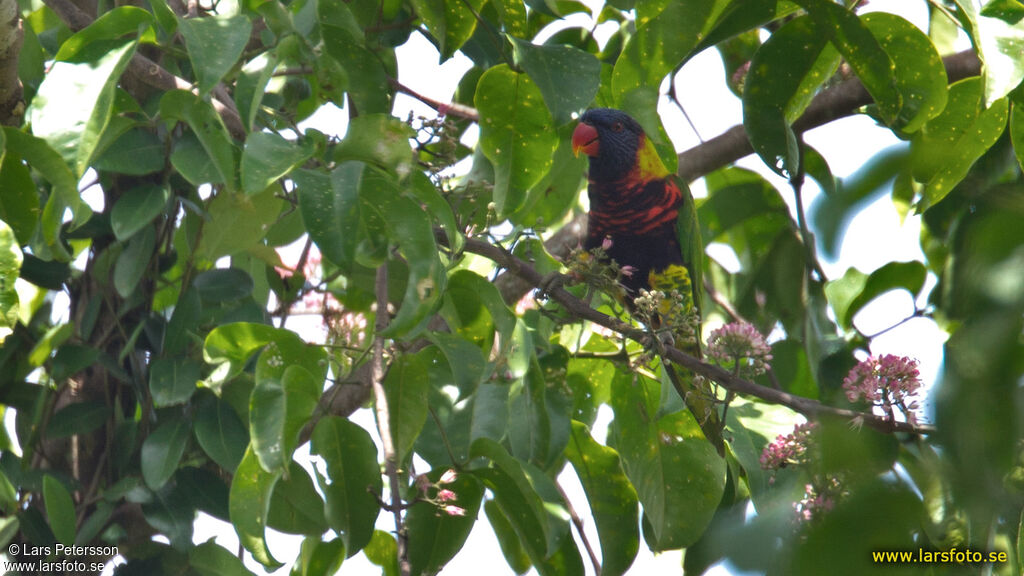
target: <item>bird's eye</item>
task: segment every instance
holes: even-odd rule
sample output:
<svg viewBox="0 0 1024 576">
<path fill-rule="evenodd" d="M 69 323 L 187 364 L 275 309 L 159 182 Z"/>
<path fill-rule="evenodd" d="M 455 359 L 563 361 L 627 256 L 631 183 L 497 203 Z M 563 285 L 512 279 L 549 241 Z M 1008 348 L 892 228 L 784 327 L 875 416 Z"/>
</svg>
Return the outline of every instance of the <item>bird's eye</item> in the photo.
<svg viewBox="0 0 1024 576">
<path fill-rule="evenodd" d="M 620 122 L 615 122 L 611 127 L 613 132 L 620 132 L 622 131 L 624 127 L 622 123 Z"/>
</svg>

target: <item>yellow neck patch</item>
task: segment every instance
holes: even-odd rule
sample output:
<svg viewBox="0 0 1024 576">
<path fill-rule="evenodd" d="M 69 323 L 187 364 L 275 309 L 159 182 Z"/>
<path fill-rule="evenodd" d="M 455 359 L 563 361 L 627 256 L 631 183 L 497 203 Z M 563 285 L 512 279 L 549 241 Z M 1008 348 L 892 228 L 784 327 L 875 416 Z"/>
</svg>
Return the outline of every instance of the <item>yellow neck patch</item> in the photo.
<svg viewBox="0 0 1024 576">
<path fill-rule="evenodd" d="M 646 181 L 663 178 L 669 175 L 670 171 L 666 168 L 652 142 L 646 135 L 642 135 L 640 145 L 637 154 L 637 161 L 636 166 L 630 175 L 642 181 Z"/>
</svg>

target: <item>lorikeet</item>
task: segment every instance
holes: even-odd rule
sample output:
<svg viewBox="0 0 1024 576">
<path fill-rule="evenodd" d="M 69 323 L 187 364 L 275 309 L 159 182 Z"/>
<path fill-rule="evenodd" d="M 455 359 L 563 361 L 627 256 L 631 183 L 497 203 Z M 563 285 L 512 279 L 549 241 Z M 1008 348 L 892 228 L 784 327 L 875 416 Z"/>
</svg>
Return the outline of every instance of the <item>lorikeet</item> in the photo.
<svg viewBox="0 0 1024 576">
<path fill-rule="evenodd" d="M 589 157 L 588 190 L 590 205 L 587 236 L 583 246 L 588 250 L 604 245 L 608 256 L 632 273 L 621 280 L 630 298 L 635 298 L 641 289 L 669 292 L 674 289 L 690 297 L 687 306 L 691 306 L 700 314 L 703 248 L 694 202 L 686 183 L 665 167 L 654 146 L 638 122 L 622 111 L 599 107 L 585 112 L 572 135 L 573 150 L 578 155 L 581 151 Z M 692 375 L 680 375 L 669 365 L 665 365 L 666 372 L 709 439 L 722 452 L 722 429 L 711 391 L 695 386 Z M 681 349 L 700 357 L 699 332 L 695 342 Z"/>
</svg>

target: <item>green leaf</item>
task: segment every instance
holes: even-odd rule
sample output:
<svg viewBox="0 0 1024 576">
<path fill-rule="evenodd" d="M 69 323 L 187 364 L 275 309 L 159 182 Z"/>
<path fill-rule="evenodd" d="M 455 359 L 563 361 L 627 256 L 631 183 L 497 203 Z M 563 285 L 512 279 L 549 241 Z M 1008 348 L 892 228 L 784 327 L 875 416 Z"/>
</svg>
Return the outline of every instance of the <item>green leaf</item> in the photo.
<svg viewBox="0 0 1024 576">
<path fill-rule="evenodd" d="M 253 390 L 250 403 L 250 425 L 251 445 L 265 471 L 285 469 L 297 444 L 298 434 L 309 419 L 315 407 L 322 388 L 322 382 L 317 382 L 316 377 L 303 367 L 296 365 L 287 366 L 281 374 L 261 374 L 261 367 L 279 365 L 287 362 L 272 343 L 260 356 L 257 366 L 256 384 Z"/>
<path fill-rule="evenodd" d="M 487 361 L 479 347 L 462 337 L 445 332 L 428 332 L 424 336 L 444 354 L 452 373 L 455 385 L 459 388 L 461 398 L 465 398 L 475 392 L 482 379 L 484 378 Z"/>
<path fill-rule="evenodd" d="M 349 77 L 348 97 L 360 114 L 383 113 L 391 113 L 391 95 L 389 85 L 389 67 L 394 66 L 394 51 L 370 51 L 365 45 L 365 34 L 344 0 L 323 0 L 316 3 L 317 16 L 323 31 L 322 35 L 327 53 L 343 66 Z"/>
<path fill-rule="evenodd" d="M 999 100 L 986 109 L 982 109 L 983 89 L 981 78 L 973 77 L 952 84 L 949 88 L 949 100 L 942 113 L 928 122 L 922 130 L 914 134 L 911 143 L 911 156 L 914 178 L 926 184 L 922 200 L 922 208 L 933 206 L 945 197 L 967 174 L 971 167 L 999 138 L 1006 126 L 1008 114 L 1008 104 L 1006 99 Z"/>
<path fill-rule="evenodd" d="M 421 202 L 438 222 L 445 233 L 450 250 L 455 253 L 461 252 L 464 245 L 464 238 L 456 221 L 455 214 L 452 207 L 427 175 L 420 171 L 414 171 L 409 177 L 409 191 L 417 201 Z"/>
<path fill-rule="evenodd" d="M 154 404 L 157 408 L 186 403 L 195 391 L 200 377 L 200 365 L 196 361 L 186 358 L 173 359 L 169 358 L 157 358 L 150 365 L 150 391 L 152 395 Z"/>
<path fill-rule="evenodd" d="M 224 382 L 239 374 L 255 352 L 274 340 L 283 337 L 283 331 L 268 325 L 243 322 L 220 325 L 207 334 L 204 344 L 204 358 L 207 363 L 219 365 L 211 377 L 219 382 Z"/>
<path fill-rule="evenodd" d="M 557 134 L 552 130 L 552 119 L 543 101 L 543 96 L 535 83 L 526 74 L 518 74 L 504 64 L 488 69 L 478 82 L 474 99 L 475 105 L 481 116 L 479 145 L 495 169 L 494 196 L 495 208 L 499 217 L 513 213 L 522 206 L 528 189 L 539 181 L 551 167 L 553 154 L 558 144 Z"/>
<path fill-rule="evenodd" d="M 397 545 L 393 536 L 386 532 L 379 530 L 375 530 L 369 543 L 364 549 L 364 554 L 371 563 L 381 567 L 383 576 L 399 576 L 398 564 Z"/>
<path fill-rule="evenodd" d="M 808 15 L 790 20 L 776 31 L 755 54 L 746 77 L 743 98 L 743 123 L 754 149 L 765 163 L 783 177 L 797 173 L 799 158 L 797 141 L 791 126 L 810 102 L 820 85 L 832 75 L 839 63 L 839 55 Z"/>
<path fill-rule="evenodd" d="M 509 412 L 509 385 L 503 382 L 497 383 L 486 382 L 479 385 L 474 393 L 456 403 L 447 395 L 436 391 L 431 395 L 430 406 L 438 420 L 438 425 L 426 425 L 418 436 L 415 448 L 417 455 L 425 459 L 434 467 L 450 466 L 468 460 L 471 443 L 478 438 L 489 438 L 498 442 L 505 436 Z M 430 377 L 433 383 L 444 382 L 432 373 Z"/>
<path fill-rule="evenodd" d="M 0 219 L 0 343 L 10 333 L 18 322 L 19 300 L 15 285 L 18 278 L 23 259 L 22 252 L 12 229 L 6 222 Z"/>
<path fill-rule="evenodd" d="M 537 45 L 509 36 L 513 44 L 516 63 L 523 68 L 537 86 L 556 125 L 560 126 L 572 120 L 574 114 L 582 112 L 593 100 L 599 88 L 601 65 L 594 55 L 570 46 L 560 45 Z"/>
<path fill-rule="evenodd" d="M 328 541 L 322 541 L 320 534 L 308 536 L 303 540 L 299 555 L 290 572 L 290 576 L 329 576 L 338 573 L 345 558 L 345 551 L 344 542 L 339 538 Z"/>
<path fill-rule="evenodd" d="M 319 421 L 313 431 L 311 452 L 322 457 L 326 463 L 327 479 L 322 478 L 318 472 L 318 483 L 326 498 L 326 516 L 331 528 L 340 533 L 350 557 L 368 544 L 374 531 L 374 525 L 380 509 L 377 499 L 384 488 L 377 453 L 377 448 L 370 436 L 364 429 L 344 418 L 328 416 Z"/>
<path fill-rule="evenodd" d="M 477 274 L 467 270 L 459 270 L 451 274 L 445 296 L 445 302 L 441 312 L 449 326 L 455 334 L 474 342 L 479 342 L 485 354 L 489 354 L 496 337 L 498 341 L 499 357 L 503 357 L 511 347 L 513 331 L 516 325 L 516 317 L 501 298 L 501 294 L 493 284 Z M 489 314 L 482 314 L 485 309 Z"/>
<path fill-rule="evenodd" d="M 252 294 L 254 283 L 252 277 L 246 272 L 237 268 L 215 268 L 201 273 L 194 278 L 193 285 L 196 293 L 204 303 L 216 303 L 236 301 Z"/>
<path fill-rule="evenodd" d="M 644 507 L 644 515 L 652 530 L 645 537 L 653 550 L 663 550 L 689 546 L 698 540 L 711 520 L 723 494 L 726 477 L 726 464 L 703 434 L 698 424 L 686 409 L 660 416 L 657 411 L 660 395 L 656 381 L 620 371 L 612 382 L 612 406 L 615 416 L 609 434 L 622 459 L 623 468 L 635 487 L 640 501 Z"/>
<path fill-rule="evenodd" d="M 946 105 L 948 92 L 947 87 L 948 81 L 942 61 L 930 39 L 914 25 L 898 16 L 882 12 L 865 14 L 862 21 L 893 61 L 896 87 L 901 96 L 901 107 L 894 120 L 893 127 L 906 133 L 916 132 L 929 120 L 940 114 Z"/>
<path fill-rule="evenodd" d="M 74 505 L 71 495 L 60 481 L 47 473 L 43 478 L 43 494 L 46 511 L 50 527 L 59 542 L 69 546 L 74 543 L 76 531 L 76 517 Z"/>
<path fill-rule="evenodd" d="M 340 268 L 343 273 L 348 273 L 354 264 L 356 248 L 360 240 L 360 218 L 359 185 L 365 165 L 359 162 L 346 162 L 333 169 L 329 174 L 303 169 L 295 171 L 292 175 L 298 194 L 300 211 L 307 230 L 325 258 Z"/>
<path fill-rule="evenodd" d="M 278 59 L 273 50 L 269 50 L 251 59 L 243 66 L 235 83 L 234 99 L 245 127 L 247 130 L 251 130 L 260 107 L 267 86 L 277 65 Z"/>
<path fill-rule="evenodd" d="M 98 170 L 137 176 L 149 174 L 162 170 L 165 166 L 166 144 L 152 131 L 141 128 L 132 128 L 117 137 L 110 145 L 103 149 L 92 163 L 92 167 Z"/>
<path fill-rule="evenodd" d="M 477 24 L 476 14 L 484 4 L 484 0 L 473 0 L 465 2 L 453 2 L 442 0 L 410 0 L 413 9 L 436 40 L 442 61 L 451 58 L 460 47 L 472 36 Z"/>
<path fill-rule="evenodd" d="M 287 473 L 275 486 L 268 515 L 268 526 L 278 531 L 290 534 L 322 535 L 328 528 L 324 513 L 325 504 L 315 489 L 308 472 L 295 461 L 288 463 Z"/>
<path fill-rule="evenodd" d="M 141 466 L 143 478 L 147 485 L 154 490 L 161 488 L 170 478 L 176 470 L 187 445 L 190 434 L 190 423 L 182 417 L 175 417 L 164 421 L 144 440 L 141 449 Z"/>
<path fill-rule="evenodd" d="M 18 243 L 25 245 L 30 243 L 39 221 L 39 195 L 29 169 L 22 161 L 18 153 L 11 150 L 3 150 L 4 131 L 0 128 L 0 187 L 6 192 L 0 199 L 0 219 L 10 226 Z"/>
<path fill-rule="evenodd" d="M 189 552 L 189 565 L 202 576 L 250 576 L 251 574 L 238 557 L 226 549 L 218 545 L 212 539 L 192 548 Z"/>
<path fill-rule="evenodd" d="M 361 209 L 364 215 L 371 212 L 386 224 L 388 238 L 397 245 L 398 250 L 408 266 L 409 273 L 401 306 L 382 335 L 393 338 L 400 337 L 419 327 L 432 311 L 443 293 L 447 279 L 444 267 L 440 260 L 430 220 L 424 217 L 424 211 L 418 203 L 401 194 L 396 182 L 386 173 L 370 168 L 364 172 L 360 188 Z"/>
<path fill-rule="evenodd" d="M 440 506 L 433 502 L 421 501 L 413 505 L 407 513 L 405 525 L 409 534 L 409 560 L 413 574 L 434 574 L 440 571 L 463 547 L 476 521 L 484 491 L 483 485 L 470 474 L 459 474 L 455 481 L 441 487 L 456 494 L 456 499 Z M 432 470 L 427 477 L 435 483 L 444 470 Z M 449 512 L 448 505 L 462 509 L 461 513 Z"/>
<path fill-rule="evenodd" d="M 981 14 L 974 15 L 974 4 L 969 2 L 956 2 L 961 9 L 971 11 L 976 27 L 976 33 L 973 37 L 983 65 L 982 70 L 984 81 L 984 97 L 985 107 L 989 108 L 1016 88 L 1024 77 L 1024 65 L 1019 57 L 1024 47 L 1024 21 L 1018 18 L 1006 18 L 983 9 Z"/>
<path fill-rule="evenodd" d="M 282 475 L 282 471 L 266 472 L 260 465 L 255 453 L 250 447 L 246 452 L 233 477 L 230 489 L 229 498 L 230 519 L 239 537 L 240 543 L 252 554 L 253 558 L 269 570 L 275 570 L 284 565 L 272 557 L 266 542 L 265 531 L 272 493 L 276 484 Z"/>
<path fill-rule="evenodd" d="M 229 505 L 229 486 L 226 479 L 209 468 L 197 468 L 193 466 L 183 466 L 176 471 L 172 480 L 174 488 L 173 495 L 181 500 L 182 507 L 190 507 L 202 511 L 226 522 L 230 522 Z"/>
<path fill-rule="evenodd" d="M 275 222 L 281 212 L 282 201 L 271 187 L 254 195 L 247 195 L 223 191 L 210 201 L 208 208 L 210 219 L 205 226 L 197 251 L 198 256 L 214 261 L 223 256 L 236 254 L 250 249 L 260 244 L 271 224 Z"/>
<path fill-rule="evenodd" d="M 427 394 L 429 384 L 427 373 L 429 367 L 428 356 L 422 353 L 403 355 L 396 359 L 388 371 L 384 381 L 384 387 L 387 398 L 389 417 L 389 423 L 398 461 L 403 462 L 410 452 L 414 443 L 426 421 L 428 413 Z"/>
<path fill-rule="evenodd" d="M 212 17 L 179 19 L 179 29 L 185 40 L 192 66 L 197 78 L 201 94 L 206 94 L 217 85 L 220 81 L 236 64 L 250 38 L 252 24 L 248 18 L 242 15 L 226 16 L 219 15 Z"/>
<path fill-rule="evenodd" d="M 685 59 L 693 50 L 707 29 L 715 4 L 714 0 L 688 0 L 677 2 L 652 2 L 638 10 L 636 23 L 637 31 L 630 39 L 615 63 L 611 80 L 611 86 L 616 102 L 620 104 L 627 94 L 639 88 L 648 87 L 658 89 L 664 77 Z"/>
<path fill-rule="evenodd" d="M 110 410 L 103 402 L 82 402 L 70 404 L 55 412 L 50 420 L 49 426 L 45 432 L 47 438 L 53 439 L 86 434 L 102 426 L 110 415 Z"/>
<path fill-rule="evenodd" d="M 797 3 L 806 8 L 814 21 L 819 33 L 827 38 L 849 64 L 877 104 L 882 118 L 889 125 L 895 124 L 897 116 L 903 106 L 901 95 L 898 90 L 894 63 L 878 41 L 854 12 L 829 0 L 798 0 Z"/>
<path fill-rule="evenodd" d="M 409 142 L 415 135 L 410 126 L 389 114 L 365 114 L 351 119 L 344 138 L 335 148 L 333 156 L 336 162 L 340 163 L 352 160 L 359 161 L 385 170 L 402 178 L 414 169 L 413 162 L 413 153 Z"/>
<path fill-rule="evenodd" d="M 160 113 L 165 119 L 185 122 L 191 129 L 214 166 L 221 181 L 226 184 L 229 191 L 235 187 L 235 160 L 234 145 L 220 117 L 210 103 L 185 90 L 173 90 L 165 93 L 160 101 Z M 226 194 L 218 194 L 219 198 Z"/>
<path fill-rule="evenodd" d="M 242 190 L 249 195 L 261 192 L 278 179 L 289 173 L 293 168 L 306 160 L 312 155 L 313 151 L 310 141 L 292 142 L 277 134 L 265 132 L 258 132 L 250 135 L 246 140 L 240 164 Z"/>
<path fill-rule="evenodd" d="M 511 523 L 494 500 L 485 500 L 484 509 L 506 561 L 511 569 L 518 575 L 525 574 L 530 568 L 532 564 Z"/>
<path fill-rule="evenodd" d="M 794 470 L 764 471 L 761 466 L 760 458 L 766 446 L 779 436 L 791 433 L 795 425 L 801 421 L 798 414 L 785 407 L 748 400 L 738 396 L 730 406 L 727 417 L 727 428 L 731 437 L 729 446 L 733 454 L 743 467 L 751 497 L 751 501 L 759 513 L 766 513 L 779 497 L 778 491 L 773 491 L 774 484 L 786 485 L 781 482 L 786 472 L 798 473 Z"/>
<path fill-rule="evenodd" d="M 227 402 L 210 393 L 206 393 L 199 397 L 193 426 L 196 439 L 204 451 L 219 465 L 226 471 L 234 471 L 242 459 L 249 441 L 248 431 L 236 413 Z"/>
<path fill-rule="evenodd" d="M 106 50 L 96 53 L 90 50 L 86 60 L 56 62 L 50 69 L 26 113 L 26 121 L 32 124 L 33 133 L 48 142 L 74 170 L 76 176 L 83 175 L 92 158 L 103 131 L 110 120 L 117 82 L 134 53 L 136 40 L 123 39 L 108 46 Z"/>
<path fill-rule="evenodd" d="M 1008 128 L 1015 155 L 1020 166 L 1024 168 L 1024 99 L 1015 96 L 1012 100 L 1012 107 L 1010 110 Z"/>
<path fill-rule="evenodd" d="M 169 191 L 165 186 L 145 185 L 127 191 L 118 199 L 111 211 L 110 218 L 111 227 L 117 240 L 125 241 L 144 227 L 148 226 L 153 219 L 163 211 L 170 195 Z"/>
<path fill-rule="evenodd" d="M 908 262 L 889 262 L 868 275 L 854 268 L 849 268 L 843 277 L 825 284 L 825 293 L 841 326 L 845 329 L 850 329 L 853 318 L 858 311 L 877 297 L 886 292 L 897 289 L 905 289 L 916 299 L 924 285 L 927 270 L 923 263 L 916 261 Z"/>
<path fill-rule="evenodd" d="M 189 506 L 182 505 L 182 496 L 169 484 L 163 489 L 151 493 L 150 499 L 142 504 L 142 512 L 147 523 L 170 540 L 171 546 L 182 553 L 192 546 L 193 524 L 195 520 L 195 510 Z"/>
<path fill-rule="evenodd" d="M 491 461 L 492 467 L 474 470 L 473 474 L 480 478 L 492 493 L 500 509 L 512 525 L 532 562 L 536 564 L 541 562 L 553 552 L 548 546 L 548 527 L 543 501 L 532 486 L 520 463 L 516 460 L 500 445 L 492 440 L 484 438 L 474 441 L 471 450 L 471 457 L 484 457 Z"/>
<path fill-rule="evenodd" d="M 623 471 L 619 456 L 613 449 L 598 444 L 591 436 L 588 428 L 582 423 L 573 421 L 571 439 L 566 449 L 566 455 L 576 472 L 587 496 L 597 529 L 602 551 L 602 575 L 615 576 L 625 573 L 632 564 L 639 549 L 639 503 L 636 491 Z"/>
<path fill-rule="evenodd" d="M 126 298 L 136 290 L 148 270 L 153 259 L 156 246 L 156 234 L 153 225 L 147 225 L 129 240 L 124 250 L 118 255 L 114 270 L 114 286 L 119 295 Z"/>
<path fill-rule="evenodd" d="M 134 35 L 141 31 L 144 25 L 148 27 L 153 23 L 153 15 L 143 9 L 133 6 L 117 6 L 103 13 L 85 28 L 75 33 L 61 44 L 55 56 L 55 60 L 59 61 L 80 63 L 95 62 L 102 54 L 119 47 L 123 42 L 123 36 Z"/>
<path fill-rule="evenodd" d="M 548 410 L 545 396 L 546 384 L 535 355 L 531 353 L 527 357 L 527 366 L 520 383 L 515 386 L 509 400 L 508 439 L 512 454 L 518 459 L 544 468 L 561 455 L 562 447 L 553 447 L 553 423 Z M 517 345 L 532 350 L 532 345 L 525 327 L 521 322 L 516 332 Z M 519 372 L 510 358 L 510 368 L 514 371 Z"/>
</svg>

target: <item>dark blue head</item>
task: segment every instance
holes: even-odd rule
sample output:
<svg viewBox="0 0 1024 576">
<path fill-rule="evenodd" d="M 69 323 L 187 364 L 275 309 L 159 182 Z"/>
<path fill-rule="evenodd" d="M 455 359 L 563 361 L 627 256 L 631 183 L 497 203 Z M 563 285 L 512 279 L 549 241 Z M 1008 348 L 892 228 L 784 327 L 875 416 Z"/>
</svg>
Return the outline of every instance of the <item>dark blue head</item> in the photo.
<svg viewBox="0 0 1024 576">
<path fill-rule="evenodd" d="M 577 155 L 582 152 L 588 155 L 590 162 L 589 179 L 594 182 L 610 182 L 622 180 L 637 166 L 637 154 L 645 145 L 646 136 L 640 124 L 627 114 L 619 110 L 607 108 L 594 108 L 584 113 L 572 136 L 573 150 Z"/>
</svg>

